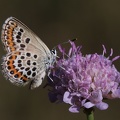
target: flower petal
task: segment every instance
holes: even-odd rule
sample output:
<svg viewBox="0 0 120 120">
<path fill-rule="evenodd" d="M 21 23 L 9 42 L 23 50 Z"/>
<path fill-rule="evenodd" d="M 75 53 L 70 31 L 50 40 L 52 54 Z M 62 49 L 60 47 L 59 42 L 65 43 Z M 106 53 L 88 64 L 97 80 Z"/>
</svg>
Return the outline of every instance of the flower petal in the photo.
<svg viewBox="0 0 120 120">
<path fill-rule="evenodd" d="M 72 104 L 71 101 L 70 93 L 67 91 L 64 93 L 63 100 L 65 103 Z"/>
<path fill-rule="evenodd" d="M 108 104 L 104 102 L 100 102 L 102 103 L 95 104 L 97 105 L 95 106 L 101 110 L 106 110 L 108 108 Z"/>
<path fill-rule="evenodd" d="M 90 108 L 96 105 L 90 102 L 86 102 L 84 105 L 85 108 Z"/>
<path fill-rule="evenodd" d="M 72 105 L 69 109 L 70 112 L 75 113 L 79 113 L 80 109 L 79 107 L 73 105 L 73 107 Z"/>
</svg>

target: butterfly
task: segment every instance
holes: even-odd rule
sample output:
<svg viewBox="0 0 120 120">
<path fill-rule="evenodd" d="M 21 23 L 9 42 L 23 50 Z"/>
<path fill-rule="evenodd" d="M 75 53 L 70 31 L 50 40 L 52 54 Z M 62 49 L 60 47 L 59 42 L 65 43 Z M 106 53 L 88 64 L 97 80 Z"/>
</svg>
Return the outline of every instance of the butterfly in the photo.
<svg viewBox="0 0 120 120">
<path fill-rule="evenodd" d="M 5 76 L 8 80 L 14 84 L 19 86 L 23 86 L 29 83 L 30 83 L 30 89 L 32 89 L 40 86 L 45 76 L 48 72 L 50 68 L 54 63 L 56 59 L 57 54 L 55 49 L 53 49 L 50 51 L 49 49 L 41 39 L 24 24 L 20 21 L 14 17 L 9 17 L 5 22 L 3 25 L 2 29 L 1 38 L 4 45 L 5 49 L 7 52 L 6 56 L 4 58 L 3 56 L 2 70 Z"/>
</svg>

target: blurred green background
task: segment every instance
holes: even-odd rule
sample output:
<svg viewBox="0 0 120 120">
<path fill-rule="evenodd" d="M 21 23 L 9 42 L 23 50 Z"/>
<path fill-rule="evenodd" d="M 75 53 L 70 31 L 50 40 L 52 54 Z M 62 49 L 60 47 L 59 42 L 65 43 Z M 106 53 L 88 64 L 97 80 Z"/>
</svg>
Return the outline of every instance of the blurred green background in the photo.
<svg viewBox="0 0 120 120">
<path fill-rule="evenodd" d="M 0 0 L 0 24 L 1 28 L 6 18 L 13 16 L 19 19 L 35 32 L 47 45 L 51 49 L 56 45 L 62 42 L 66 41 L 70 39 L 77 38 L 76 44 L 83 46 L 82 50 L 83 54 L 96 53 L 102 53 L 102 43 L 106 46 L 108 52 L 108 56 L 110 53 L 110 49 L 113 48 L 114 50 L 114 56 L 119 55 L 120 53 L 120 1 L 118 0 L 70 0 L 26 0 Z M 82 109 L 79 114 L 73 114 L 68 111 L 69 105 L 63 104 L 56 104 L 50 103 L 47 94 L 48 93 L 47 89 L 43 89 L 46 79 L 44 81 L 41 87 L 34 90 L 29 90 L 28 86 L 24 87 L 18 87 L 13 85 L 3 77 L 0 71 L 0 119 L 3 120 L 55 120 L 53 119 L 62 120 L 86 120 L 86 116 L 84 115 Z M 116 120 L 120 118 L 120 100 L 108 100 L 109 106 L 108 110 L 102 111 L 95 109 L 95 120 L 102 120 L 100 119 L 109 120 Z M 0 44 L 0 57 L 6 54 L 1 43 Z M 120 59 L 114 63 L 119 71 L 120 69 Z M 66 44 L 63 46 L 66 47 L 70 45 Z"/>
</svg>

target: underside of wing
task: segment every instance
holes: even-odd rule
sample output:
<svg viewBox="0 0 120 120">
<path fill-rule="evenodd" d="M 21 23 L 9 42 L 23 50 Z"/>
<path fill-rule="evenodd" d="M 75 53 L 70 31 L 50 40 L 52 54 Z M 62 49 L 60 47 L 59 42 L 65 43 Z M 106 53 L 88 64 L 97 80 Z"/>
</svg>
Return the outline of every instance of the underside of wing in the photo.
<svg viewBox="0 0 120 120">
<path fill-rule="evenodd" d="M 8 52 L 12 52 L 22 50 L 27 50 L 31 49 L 35 48 L 33 49 L 38 49 L 40 52 L 40 54 L 49 54 L 50 52 L 48 48 L 40 38 L 36 35 L 25 25 L 17 19 L 13 17 L 9 17 L 5 22 L 2 29 L 2 33 L 1 37 L 4 44 L 5 48 Z"/>
<path fill-rule="evenodd" d="M 30 82 L 31 82 L 31 89 L 38 87 L 41 83 L 44 77 L 45 77 L 46 71 L 49 67 L 53 59 L 50 51 L 48 48 L 40 38 L 36 35 L 25 25 L 17 19 L 13 17 L 9 17 L 5 22 L 3 25 L 1 37 L 2 39 L 2 41 L 7 52 L 7 55 L 3 58 L 3 62 L 2 66 L 4 75 L 5 73 L 6 78 L 10 80 L 13 84 L 20 85 L 25 85 Z"/>
<path fill-rule="evenodd" d="M 14 84 L 21 86 L 23 86 L 30 82 L 35 80 L 37 81 L 41 80 L 41 76 L 40 75 L 44 72 L 46 72 L 46 67 L 44 63 L 44 57 L 38 57 L 37 53 L 36 52 L 34 53 L 19 51 L 17 51 L 13 53 L 8 53 L 3 59 L 2 70 L 6 78 L 12 82 Z"/>
</svg>

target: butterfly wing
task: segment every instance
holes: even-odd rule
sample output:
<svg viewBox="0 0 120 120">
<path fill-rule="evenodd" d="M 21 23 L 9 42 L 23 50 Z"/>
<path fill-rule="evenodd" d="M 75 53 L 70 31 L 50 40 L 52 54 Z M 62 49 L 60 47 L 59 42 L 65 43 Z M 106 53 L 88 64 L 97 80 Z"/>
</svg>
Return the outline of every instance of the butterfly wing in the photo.
<svg viewBox="0 0 120 120">
<path fill-rule="evenodd" d="M 46 45 L 26 26 L 21 22 L 15 18 L 13 17 L 9 17 L 5 22 L 3 26 L 2 33 L 1 37 L 4 44 L 5 49 L 7 50 L 7 54 L 3 59 L 3 65 L 2 63 L 3 68 L 3 72 L 4 72 L 6 77 L 13 83 L 17 84 L 18 85 L 25 85 L 29 82 L 32 81 L 31 83 L 32 88 L 37 87 L 40 85 L 45 75 L 46 68 L 45 63 L 46 62 L 48 57 L 51 55 L 50 51 Z M 34 81 L 36 82 L 33 82 Z"/>
<path fill-rule="evenodd" d="M 13 17 L 9 17 L 5 22 L 4 25 L 3 23 L 2 33 L 1 37 L 4 44 L 5 48 L 8 52 L 13 52 L 19 50 L 30 50 L 30 47 L 35 47 L 35 48 L 40 50 L 42 54 L 50 53 L 50 50 L 48 48 L 40 38 L 31 31 L 27 26 L 17 19 Z M 26 44 L 28 46 L 26 47 Z M 29 49 L 25 49 L 27 48 L 28 48 Z"/>
</svg>

